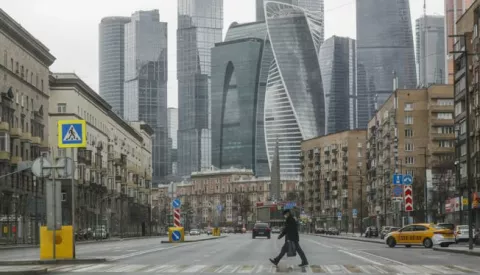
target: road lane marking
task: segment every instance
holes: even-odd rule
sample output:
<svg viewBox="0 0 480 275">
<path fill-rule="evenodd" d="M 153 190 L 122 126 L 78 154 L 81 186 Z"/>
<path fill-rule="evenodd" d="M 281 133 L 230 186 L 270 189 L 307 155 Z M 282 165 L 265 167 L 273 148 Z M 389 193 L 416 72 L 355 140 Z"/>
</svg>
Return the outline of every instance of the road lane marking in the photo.
<svg viewBox="0 0 480 275">
<path fill-rule="evenodd" d="M 237 271 L 237 273 L 250 273 L 257 267 L 254 265 L 244 265 L 240 267 Z"/>
<path fill-rule="evenodd" d="M 129 258 L 146 254 L 160 251 L 173 249 L 186 246 L 191 246 L 198 245 L 198 243 L 194 244 L 181 244 L 173 246 L 165 247 L 160 247 L 153 249 L 142 251 L 140 251 L 128 254 L 118 256 L 108 257 L 107 256 L 108 260 L 115 261 L 123 259 Z"/>
<path fill-rule="evenodd" d="M 306 240 L 309 241 L 318 245 L 322 246 L 326 248 L 333 248 L 333 247 L 319 242 L 308 239 Z"/>
<path fill-rule="evenodd" d="M 194 265 L 182 271 L 182 273 L 195 273 L 199 272 L 207 267 L 207 265 Z"/>
<path fill-rule="evenodd" d="M 159 265 L 161 266 L 156 266 L 152 268 L 148 269 L 142 272 L 148 273 L 146 272 L 157 272 L 157 273 L 162 271 L 173 267 L 173 265 Z"/>
<path fill-rule="evenodd" d="M 324 266 L 324 268 L 329 272 L 327 273 L 334 274 L 345 274 L 352 273 L 343 267 L 344 266 L 338 265 L 330 265 L 328 266 Z"/>
<path fill-rule="evenodd" d="M 351 256 L 354 257 L 358 258 L 367 262 L 369 262 L 373 264 L 383 266 L 383 264 L 379 262 L 372 260 L 356 254 L 343 250 L 339 250 L 339 252 L 341 252 Z"/>
<path fill-rule="evenodd" d="M 218 273 L 234 273 L 239 267 L 240 266 L 231 265 L 227 265 L 225 266 L 219 270 L 218 269 Z"/>
<path fill-rule="evenodd" d="M 353 251 L 358 252 L 365 254 L 369 256 L 376 257 L 383 260 L 398 264 L 398 265 L 409 266 L 409 265 L 402 262 L 398 261 L 388 258 L 374 254 L 364 251 L 353 250 Z"/>
<path fill-rule="evenodd" d="M 75 272 L 82 272 L 95 270 L 100 268 L 104 268 L 112 266 L 111 264 L 95 264 L 97 265 L 87 266 L 89 267 L 84 267 L 80 269 L 76 269 Z"/>
</svg>

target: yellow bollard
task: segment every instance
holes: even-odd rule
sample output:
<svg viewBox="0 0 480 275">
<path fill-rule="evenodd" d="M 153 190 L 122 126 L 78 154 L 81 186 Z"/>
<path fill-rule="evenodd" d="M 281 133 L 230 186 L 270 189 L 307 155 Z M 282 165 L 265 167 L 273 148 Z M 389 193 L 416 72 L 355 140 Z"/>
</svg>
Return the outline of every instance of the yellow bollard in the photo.
<svg viewBox="0 0 480 275">
<path fill-rule="evenodd" d="M 61 230 L 56 230 L 56 259 L 73 259 L 73 231 L 72 226 L 62 226 Z M 47 230 L 47 226 L 42 226 L 40 229 L 40 260 L 53 260 L 53 231 Z"/>
</svg>

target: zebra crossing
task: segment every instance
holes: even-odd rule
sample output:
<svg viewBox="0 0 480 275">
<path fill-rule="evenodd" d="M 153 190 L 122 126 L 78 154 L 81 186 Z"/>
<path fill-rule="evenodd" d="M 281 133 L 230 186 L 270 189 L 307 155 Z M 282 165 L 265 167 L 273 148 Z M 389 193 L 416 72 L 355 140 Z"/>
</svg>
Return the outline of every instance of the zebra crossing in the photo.
<svg viewBox="0 0 480 275">
<path fill-rule="evenodd" d="M 310 274 L 414 274 L 480 274 L 480 273 L 472 269 L 454 265 L 377 265 L 311 265 L 305 268 L 301 268 L 293 265 L 280 265 L 278 268 L 271 265 L 156 265 L 134 264 L 107 264 L 77 265 L 66 265 L 36 266 L 22 267 L 32 270 L 37 270 L 47 268 L 49 274 L 62 273 L 82 273 L 86 274 L 95 273 L 115 273 L 134 274 L 138 273 L 173 274 L 183 273 L 188 274 L 261 274 L 287 273 Z M 0 271 L 10 271 L 22 268 L 17 266 L 13 267 L 1 266 Z"/>
</svg>

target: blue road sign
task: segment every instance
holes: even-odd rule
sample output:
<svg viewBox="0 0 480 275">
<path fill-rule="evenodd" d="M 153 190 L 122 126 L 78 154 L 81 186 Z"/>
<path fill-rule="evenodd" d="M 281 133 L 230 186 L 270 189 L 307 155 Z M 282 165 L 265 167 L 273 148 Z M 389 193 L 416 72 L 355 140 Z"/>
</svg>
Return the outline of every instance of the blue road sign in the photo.
<svg viewBox="0 0 480 275">
<path fill-rule="evenodd" d="M 399 184 L 403 184 L 403 175 L 401 174 L 394 174 L 393 176 L 393 180 L 392 182 L 394 185 Z"/>
<path fill-rule="evenodd" d="M 353 216 L 357 216 L 358 212 L 357 209 L 353 209 L 352 212 Z"/>
<path fill-rule="evenodd" d="M 402 196 L 403 190 L 403 188 L 402 187 L 397 185 L 397 187 L 396 185 L 393 189 L 393 192 L 394 196 L 398 197 Z"/>
<path fill-rule="evenodd" d="M 220 212 L 223 210 L 223 206 L 220 204 L 218 205 L 217 206 L 217 211 Z"/>
<path fill-rule="evenodd" d="M 174 199 L 172 202 L 172 206 L 175 210 L 176 209 L 180 208 L 181 204 L 181 201 L 178 199 Z"/>
<path fill-rule="evenodd" d="M 86 133 L 86 120 L 60 120 L 57 122 L 58 148 L 82 148 L 87 146 Z"/>
<path fill-rule="evenodd" d="M 340 212 L 337 212 L 337 217 L 342 217 L 342 212 L 338 211 Z"/>
<path fill-rule="evenodd" d="M 172 240 L 175 241 L 180 241 L 181 237 L 181 232 L 177 230 L 173 230 L 175 231 L 172 231 Z"/>
<path fill-rule="evenodd" d="M 403 175 L 403 184 L 407 185 L 411 185 L 413 182 L 413 177 L 411 175 L 407 174 L 405 175 Z"/>
<path fill-rule="evenodd" d="M 289 202 L 285 204 L 284 209 L 294 209 L 292 208 L 296 207 L 296 203 L 294 202 Z"/>
</svg>

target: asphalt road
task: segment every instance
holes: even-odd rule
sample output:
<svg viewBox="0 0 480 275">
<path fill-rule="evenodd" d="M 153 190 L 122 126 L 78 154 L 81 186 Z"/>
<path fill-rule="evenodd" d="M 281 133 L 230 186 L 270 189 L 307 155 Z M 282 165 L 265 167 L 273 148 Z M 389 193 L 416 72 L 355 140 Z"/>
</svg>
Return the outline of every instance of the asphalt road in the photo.
<svg viewBox="0 0 480 275">
<path fill-rule="evenodd" d="M 269 263 L 268 258 L 276 255 L 283 244 L 283 240 L 270 239 L 252 239 L 248 233 L 244 235 L 232 235 L 222 239 L 192 243 L 176 244 L 160 244 L 147 240 L 137 241 L 135 245 L 129 241 L 123 248 L 124 252 L 113 256 L 110 261 L 103 264 L 64 266 L 52 266 L 48 268 L 53 275 L 90 274 L 177 274 L 181 273 L 200 274 L 227 274 L 236 273 L 267 274 L 278 273 L 307 274 L 461 274 L 480 274 L 480 262 L 478 257 L 440 252 L 422 248 L 389 248 L 385 245 L 347 240 L 331 239 L 314 236 L 301 236 L 301 243 L 311 265 L 303 270 L 297 266 L 300 262 L 299 258 L 284 258 L 277 269 Z M 128 248 L 136 251 L 128 252 Z"/>
</svg>

